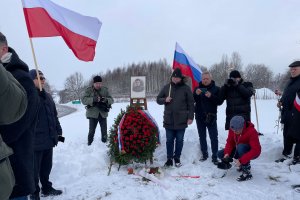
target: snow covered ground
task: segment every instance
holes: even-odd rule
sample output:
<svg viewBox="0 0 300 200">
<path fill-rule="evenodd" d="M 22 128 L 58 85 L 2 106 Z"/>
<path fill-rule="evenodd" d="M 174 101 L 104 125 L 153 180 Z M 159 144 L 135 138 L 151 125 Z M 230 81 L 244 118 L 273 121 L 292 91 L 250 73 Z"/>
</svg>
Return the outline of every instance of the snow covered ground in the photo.
<svg viewBox="0 0 300 200">
<path fill-rule="evenodd" d="M 222 178 L 213 178 L 219 171 L 209 158 L 206 162 L 199 162 L 200 155 L 199 140 L 195 121 L 186 129 L 185 140 L 181 159 L 183 167 L 164 170 L 164 176 L 159 178 L 169 189 L 163 187 L 153 182 L 146 182 L 136 175 L 127 175 L 127 166 L 122 166 L 118 172 L 118 165 L 113 165 L 110 176 L 108 176 L 109 159 L 107 155 L 107 146 L 101 142 L 99 125 L 97 129 L 94 142 L 91 146 L 87 146 L 88 121 L 85 117 L 85 109 L 83 105 L 73 105 L 77 111 L 60 119 L 66 141 L 55 148 L 53 169 L 51 175 L 51 179 L 55 188 L 61 188 L 64 192 L 62 196 L 41 199 L 78 200 L 98 200 L 102 199 L 113 200 L 129 199 L 152 200 L 185 200 L 204 199 L 211 200 L 215 199 L 274 200 L 300 200 L 300 194 L 291 189 L 291 184 L 300 184 L 300 165 L 288 167 L 287 163 L 275 163 L 274 160 L 280 157 L 282 149 L 282 132 L 277 133 L 275 122 L 278 117 L 278 110 L 276 106 L 276 99 L 263 100 L 259 99 L 257 103 L 259 122 L 259 131 L 265 135 L 260 137 L 262 148 L 262 153 L 260 157 L 252 162 L 252 169 L 253 179 L 245 182 L 237 182 L 236 179 L 239 175 L 235 168 L 230 169 L 226 177 Z M 155 152 L 155 158 L 153 166 L 163 166 L 166 160 L 165 131 L 162 126 L 163 106 L 158 105 L 154 102 L 148 102 L 148 109 L 159 125 L 162 143 Z M 219 147 L 223 147 L 228 133 L 224 130 L 225 116 L 225 102 L 218 110 Z M 108 128 L 112 125 L 121 108 L 125 109 L 128 103 L 114 103 L 108 118 Z M 199 179 L 187 178 L 173 178 L 178 175 L 200 175 Z M 254 103 L 252 99 L 252 121 L 256 124 Z M 141 170 L 143 164 L 129 167 L 140 167 L 134 171 Z M 208 137 L 208 144 L 210 147 L 210 141 Z"/>
</svg>

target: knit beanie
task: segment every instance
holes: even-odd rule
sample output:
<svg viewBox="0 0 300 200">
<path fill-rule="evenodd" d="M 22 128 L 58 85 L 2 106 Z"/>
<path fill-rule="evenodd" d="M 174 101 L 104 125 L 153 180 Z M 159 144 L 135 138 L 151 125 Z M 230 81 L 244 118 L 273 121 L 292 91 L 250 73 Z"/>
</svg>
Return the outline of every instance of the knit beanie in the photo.
<svg viewBox="0 0 300 200">
<path fill-rule="evenodd" d="M 234 70 L 232 72 L 231 70 L 229 77 L 232 78 L 241 78 L 241 76 L 239 72 L 240 71 Z"/>
<path fill-rule="evenodd" d="M 98 75 L 94 77 L 93 80 L 94 83 L 98 82 L 102 82 L 102 80 L 101 76 L 98 76 Z"/>
</svg>

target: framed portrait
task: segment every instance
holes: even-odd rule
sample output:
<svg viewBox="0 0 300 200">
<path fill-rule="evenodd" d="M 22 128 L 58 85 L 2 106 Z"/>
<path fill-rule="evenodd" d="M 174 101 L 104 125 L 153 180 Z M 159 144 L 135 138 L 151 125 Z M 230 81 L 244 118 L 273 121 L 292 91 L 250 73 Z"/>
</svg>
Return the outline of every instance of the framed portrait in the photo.
<svg viewBox="0 0 300 200">
<path fill-rule="evenodd" d="M 146 96 L 145 94 L 146 90 L 146 86 L 145 81 L 146 77 L 144 76 L 134 76 L 132 77 L 131 78 L 131 98 L 145 98 Z"/>
</svg>

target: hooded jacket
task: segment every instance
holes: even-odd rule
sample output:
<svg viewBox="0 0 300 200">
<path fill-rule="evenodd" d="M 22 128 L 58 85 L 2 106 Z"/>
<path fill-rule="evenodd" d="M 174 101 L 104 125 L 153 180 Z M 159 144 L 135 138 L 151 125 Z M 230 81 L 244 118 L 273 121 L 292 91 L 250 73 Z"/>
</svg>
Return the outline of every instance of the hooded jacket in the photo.
<svg viewBox="0 0 300 200">
<path fill-rule="evenodd" d="M 10 161 L 15 175 L 16 183 L 10 198 L 25 196 L 34 192 L 35 188 L 34 179 L 34 166 L 33 161 L 34 159 L 33 142 L 35 128 L 39 103 L 38 96 L 36 89 L 32 80 L 29 75 L 29 70 L 27 65 L 21 60 L 13 49 L 9 47 L 9 51 L 12 55 L 10 62 L 3 64 L 7 71 L 9 71 L 15 78 L 23 87 L 26 91 L 28 100 L 27 107 L 25 114 L 19 120 L 12 124 L 0 126 L 0 132 L 3 138 L 3 140 L 7 145 L 13 149 L 14 154 L 10 156 Z"/>
<path fill-rule="evenodd" d="M 183 78 L 180 83 L 176 84 L 172 82 L 164 86 L 162 90 L 159 93 L 157 97 L 157 103 L 160 105 L 164 105 L 165 109 L 164 110 L 164 114 L 163 119 L 164 117 L 163 125 L 165 128 L 172 129 L 183 129 L 187 127 L 187 123 L 188 119 L 194 120 L 194 101 L 192 93 L 190 87 L 185 84 Z M 169 92 L 172 99 L 170 103 L 166 103 L 165 100 L 169 95 Z"/>
</svg>

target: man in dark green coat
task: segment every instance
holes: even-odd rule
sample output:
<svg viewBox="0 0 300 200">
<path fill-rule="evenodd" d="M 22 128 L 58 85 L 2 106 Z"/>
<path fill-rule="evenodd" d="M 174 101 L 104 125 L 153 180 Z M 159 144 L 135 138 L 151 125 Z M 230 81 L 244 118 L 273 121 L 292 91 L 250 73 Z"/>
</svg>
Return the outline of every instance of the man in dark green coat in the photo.
<svg viewBox="0 0 300 200">
<path fill-rule="evenodd" d="M 163 87 L 157 97 L 157 103 L 165 106 L 163 126 L 165 127 L 166 131 L 166 135 L 167 157 L 167 161 L 164 166 L 173 166 L 173 158 L 177 168 L 181 166 L 180 158 L 183 146 L 183 142 L 185 130 L 188 125 L 192 124 L 194 117 L 194 101 L 192 92 L 190 87 L 184 83 L 184 78 L 180 69 L 176 68 L 172 73 L 171 82 Z M 174 150 L 174 141 L 176 138 L 175 153 Z"/>
<path fill-rule="evenodd" d="M 10 73 L 6 71 L 2 65 L 1 63 L 0 66 L 0 107 L 1 105 L 0 111 L 1 109 L 0 116 L 0 124 L 4 124 L 11 123 L 16 121 L 21 117 L 22 117 L 27 107 L 27 101 L 26 92 L 22 86 L 15 79 Z"/>
<path fill-rule="evenodd" d="M 22 117 L 26 110 L 27 106 L 27 97 L 26 93 L 24 89 L 15 79 L 10 73 L 5 70 L 1 63 L 0 66 L 0 125 L 9 124 L 14 122 L 18 120 Z M 3 141 L 0 132 L 0 199 L 8 199 L 13 189 L 15 182 L 14 176 L 11 167 L 10 162 L 8 158 L 13 152 Z"/>
<path fill-rule="evenodd" d="M 95 132 L 98 122 L 99 122 L 101 129 L 101 139 L 103 143 L 106 143 L 107 139 L 107 118 L 109 110 L 114 101 L 112 97 L 109 92 L 107 87 L 102 86 L 102 78 L 99 76 L 95 76 L 93 79 L 93 85 L 89 87 L 86 89 L 82 99 L 82 103 L 87 106 L 86 107 L 86 116 L 89 120 L 88 146 L 89 145 L 91 145 L 93 141 Z"/>
</svg>

